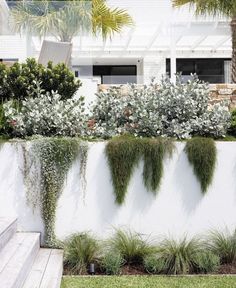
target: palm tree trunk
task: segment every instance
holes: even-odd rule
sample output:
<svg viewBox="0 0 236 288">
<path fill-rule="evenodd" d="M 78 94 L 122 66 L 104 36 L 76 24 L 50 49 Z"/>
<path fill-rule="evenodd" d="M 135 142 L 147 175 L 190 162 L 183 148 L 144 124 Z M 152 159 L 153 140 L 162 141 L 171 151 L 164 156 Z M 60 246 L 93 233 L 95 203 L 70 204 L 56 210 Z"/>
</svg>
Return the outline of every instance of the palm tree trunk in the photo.
<svg viewBox="0 0 236 288">
<path fill-rule="evenodd" d="M 236 83 L 236 16 L 234 16 L 231 22 L 232 39 L 232 82 L 235 83 Z"/>
</svg>

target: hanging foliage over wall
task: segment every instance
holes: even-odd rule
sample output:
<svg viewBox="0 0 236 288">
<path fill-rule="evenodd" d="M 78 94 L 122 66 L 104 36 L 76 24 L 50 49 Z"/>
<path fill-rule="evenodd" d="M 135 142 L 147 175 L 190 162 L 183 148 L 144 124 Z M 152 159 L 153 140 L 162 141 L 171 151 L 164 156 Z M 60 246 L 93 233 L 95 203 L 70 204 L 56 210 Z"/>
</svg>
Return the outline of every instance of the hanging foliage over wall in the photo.
<svg viewBox="0 0 236 288">
<path fill-rule="evenodd" d="M 124 201 L 128 186 L 130 180 L 133 173 L 135 167 L 140 159 L 141 154 L 140 145 L 140 140 L 131 136 L 124 135 L 126 136 L 116 137 L 109 141 L 106 147 L 106 153 L 108 160 L 109 165 L 111 172 L 112 179 L 114 190 L 116 197 L 116 203 L 121 205 Z"/>
<path fill-rule="evenodd" d="M 160 186 L 162 175 L 163 177 L 163 161 L 166 156 L 171 156 L 173 151 L 174 147 L 173 141 L 171 139 L 163 138 L 159 138 L 155 139 L 152 139 L 144 140 L 142 145 L 143 149 L 144 162 L 143 175 L 143 180 L 146 188 L 154 193 L 156 193 Z"/>
<path fill-rule="evenodd" d="M 45 138 L 41 140 L 34 141 L 32 148 L 34 152 L 39 158 L 40 162 L 41 186 L 40 196 L 41 204 L 41 209 L 42 217 L 44 222 L 45 234 L 45 245 L 49 247 L 54 246 L 55 240 L 54 228 L 55 224 L 56 209 L 58 197 L 59 197 L 63 187 L 66 176 L 73 162 L 79 154 L 79 145 L 78 140 L 71 138 Z"/>
<path fill-rule="evenodd" d="M 185 149 L 185 151 L 187 154 L 188 159 L 192 166 L 193 166 L 194 172 L 200 183 L 202 191 L 204 194 L 206 192 L 208 188 L 212 181 L 217 158 L 216 153 L 217 153 L 216 148 L 215 142 L 213 139 L 207 138 L 198 137 L 188 140 Z"/>
<path fill-rule="evenodd" d="M 171 139 L 160 138 L 150 139 L 145 138 L 143 139 L 125 135 L 126 136 L 116 137 L 109 141 L 106 147 L 106 153 L 111 172 L 112 179 L 114 190 L 116 197 L 116 203 L 120 205 L 124 202 L 129 183 L 135 168 L 139 161 L 143 156 L 144 160 L 143 181 L 148 190 L 156 192 L 159 187 L 163 173 L 163 160 L 166 155 L 172 153 L 174 145 Z"/>
<path fill-rule="evenodd" d="M 88 142 L 86 142 L 82 141 L 80 145 L 80 188 L 82 192 L 83 197 L 83 201 L 85 201 L 85 195 L 87 186 L 86 173 L 87 162 L 88 154 L 88 148 L 89 150 Z"/>
<path fill-rule="evenodd" d="M 88 143 L 74 138 L 38 138 L 31 141 L 21 143 L 24 168 L 23 166 L 24 183 L 26 188 L 27 198 L 27 203 L 34 209 L 39 206 L 41 210 L 42 217 L 44 222 L 45 229 L 45 245 L 49 247 L 55 246 L 56 242 L 56 238 L 54 233 L 57 201 L 63 188 L 64 183 L 69 170 L 72 164 L 79 155 L 80 161 L 80 186 L 84 197 L 86 189 L 86 172 L 88 149 Z"/>
</svg>

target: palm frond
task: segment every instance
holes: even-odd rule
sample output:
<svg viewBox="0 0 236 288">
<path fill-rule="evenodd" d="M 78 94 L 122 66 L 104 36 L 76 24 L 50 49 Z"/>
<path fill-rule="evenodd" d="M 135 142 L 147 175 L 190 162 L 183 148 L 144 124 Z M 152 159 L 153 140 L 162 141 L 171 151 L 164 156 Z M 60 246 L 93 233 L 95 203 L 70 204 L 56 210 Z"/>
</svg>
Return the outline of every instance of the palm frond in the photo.
<svg viewBox="0 0 236 288">
<path fill-rule="evenodd" d="M 50 33 L 59 37 L 61 41 L 71 41 L 74 36 L 85 31 L 90 32 L 91 31 L 94 35 L 101 34 L 104 39 L 110 37 L 115 33 L 121 33 L 123 27 L 132 25 L 133 23 L 132 19 L 125 9 L 111 8 L 106 4 L 105 0 L 93 0 L 91 5 L 89 1 L 67 1 L 63 3 L 62 1 L 56 2 L 46 0 L 40 1 L 33 1 L 19 2 L 11 11 L 11 25 L 14 31 L 18 33 L 24 31 L 31 32 L 41 36 L 43 36 Z"/>
<path fill-rule="evenodd" d="M 173 5 L 176 6 L 181 6 L 186 4 L 190 4 L 190 5 L 195 7 L 196 14 L 201 15 L 210 14 L 208 15 L 218 16 L 216 15 L 234 17 L 236 16 L 236 1 L 234 0 L 172 0 Z"/>
</svg>

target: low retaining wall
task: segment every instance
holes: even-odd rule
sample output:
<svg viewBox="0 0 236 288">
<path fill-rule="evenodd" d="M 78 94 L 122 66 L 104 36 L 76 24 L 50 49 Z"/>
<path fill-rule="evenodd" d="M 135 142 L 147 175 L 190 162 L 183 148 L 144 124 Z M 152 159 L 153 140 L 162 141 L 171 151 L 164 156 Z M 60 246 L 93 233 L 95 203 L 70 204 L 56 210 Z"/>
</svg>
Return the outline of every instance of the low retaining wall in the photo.
<svg viewBox="0 0 236 288">
<path fill-rule="evenodd" d="M 236 84 L 211 84 L 210 87 L 210 91 L 211 103 L 217 103 L 223 100 L 225 100 L 229 101 L 229 106 L 231 110 L 236 108 Z"/>
<path fill-rule="evenodd" d="M 178 142 L 172 159 L 166 159 L 164 165 L 164 174 L 160 189 L 156 196 L 146 190 L 142 182 L 142 163 L 139 164 L 131 180 L 125 203 L 119 207 L 115 203 L 110 173 L 105 154 L 105 142 L 89 143 L 89 149 L 86 174 L 87 188 L 83 192 L 80 184 L 79 169 L 79 158 L 70 170 L 61 196 L 58 202 L 56 226 L 56 235 L 62 239 L 74 232 L 83 231 L 91 231 L 101 237 L 105 237 L 112 232 L 114 227 L 128 227 L 139 232 L 153 235 L 160 234 L 169 234 L 177 237 L 186 233 L 190 235 L 204 232 L 212 228 L 222 228 L 226 226 L 233 230 L 236 226 L 236 142 L 217 142 L 217 163 L 213 182 L 205 195 L 202 194 L 199 183 L 196 178 L 184 152 L 185 142 Z M 20 231 L 43 231 L 43 225 L 39 208 L 33 210 L 27 203 L 27 196 L 24 181 L 22 166 L 24 161 L 19 144 L 14 144 L 5 143 L 0 152 L 0 217 L 18 217 Z"/>
</svg>

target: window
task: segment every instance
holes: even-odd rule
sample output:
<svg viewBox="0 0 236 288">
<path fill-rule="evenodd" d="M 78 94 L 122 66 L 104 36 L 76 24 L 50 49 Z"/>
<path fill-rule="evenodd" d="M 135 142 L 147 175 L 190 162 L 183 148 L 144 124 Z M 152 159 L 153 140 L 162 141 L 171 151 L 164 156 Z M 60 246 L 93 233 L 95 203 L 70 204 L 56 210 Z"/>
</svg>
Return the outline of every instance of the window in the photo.
<svg viewBox="0 0 236 288">
<path fill-rule="evenodd" d="M 189 75 L 192 73 L 196 73 L 201 81 L 202 80 L 203 80 L 210 83 L 224 83 L 225 81 L 225 62 L 231 60 L 229 59 L 218 59 L 220 58 L 203 59 L 197 58 L 199 59 L 177 59 L 176 62 L 177 68 L 177 73 L 182 73 L 184 79 L 189 79 Z M 171 72 L 170 63 L 170 59 L 166 59 L 166 71 L 169 76 Z"/>
<path fill-rule="evenodd" d="M 136 83 L 137 81 L 137 69 L 136 65 L 97 65 L 93 66 L 93 76 L 96 76 L 101 77 L 101 83 L 104 84 L 117 84 Z"/>
</svg>

